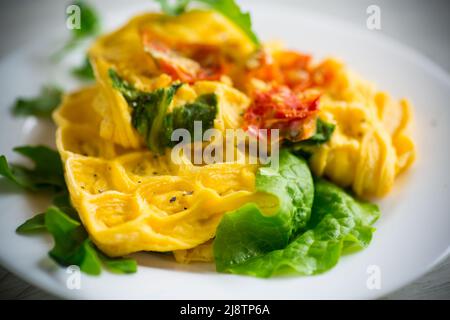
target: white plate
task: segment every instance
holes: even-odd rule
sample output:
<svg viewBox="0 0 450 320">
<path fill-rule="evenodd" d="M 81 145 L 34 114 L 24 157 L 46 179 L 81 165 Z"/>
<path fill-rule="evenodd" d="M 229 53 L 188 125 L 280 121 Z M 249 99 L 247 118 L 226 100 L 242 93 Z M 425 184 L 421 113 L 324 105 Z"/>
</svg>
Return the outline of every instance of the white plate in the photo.
<svg viewBox="0 0 450 320">
<path fill-rule="evenodd" d="M 47 207 L 48 199 L 18 193 L 5 183 L 0 183 L 0 262 L 10 270 L 31 283 L 61 297 L 76 298 L 231 299 L 376 298 L 395 290 L 422 275 L 449 252 L 450 237 L 449 150 L 450 79 L 447 74 L 425 58 L 405 47 L 369 31 L 362 30 L 332 18 L 278 5 L 246 3 L 252 12 L 258 33 L 265 39 L 281 38 L 291 47 L 312 53 L 319 58 L 328 55 L 339 56 L 365 78 L 370 79 L 397 97 L 409 96 L 415 107 L 415 138 L 418 149 L 418 160 L 410 171 L 398 179 L 394 191 L 381 202 L 382 216 L 376 225 L 378 229 L 369 248 L 356 254 L 345 256 L 334 269 L 320 276 L 263 279 L 215 273 L 212 265 L 198 264 L 187 266 L 174 264 L 168 256 L 138 254 L 139 272 L 133 275 L 119 276 L 105 272 L 99 277 L 81 276 L 81 290 L 70 290 L 65 286 L 68 275 L 65 269 L 57 267 L 46 255 L 52 244 L 47 236 L 20 236 L 15 234 L 15 229 L 21 222 Z M 12 160 L 19 159 L 10 152 L 13 146 L 38 143 L 53 144 L 53 129 L 50 123 L 33 119 L 15 119 L 10 116 L 8 108 L 17 96 L 36 94 L 41 84 L 53 81 L 71 89 L 77 85 L 66 69 L 82 56 L 74 55 L 59 65 L 52 65 L 47 58 L 64 36 L 64 28 L 41 36 L 38 42 L 31 43 L 0 61 L 0 153 L 5 154 Z M 131 2 L 124 6 L 122 1 L 99 2 L 96 7 L 103 8 L 102 14 L 108 27 L 116 27 L 140 9 L 149 7 L 149 0 Z M 380 269 L 381 289 L 370 290 L 366 285 L 372 265 Z"/>
</svg>

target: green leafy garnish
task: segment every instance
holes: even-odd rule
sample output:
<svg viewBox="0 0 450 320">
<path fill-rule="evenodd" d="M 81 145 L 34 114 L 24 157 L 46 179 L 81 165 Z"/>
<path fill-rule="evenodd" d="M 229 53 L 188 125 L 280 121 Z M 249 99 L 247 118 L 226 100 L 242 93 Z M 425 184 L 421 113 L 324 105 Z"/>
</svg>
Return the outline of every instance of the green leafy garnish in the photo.
<svg viewBox="0 0 450 320">
<path fill-rule="evenodd" d="M 94 74 L 94 72 L 92 66 L 88 57 L 86 56 L 83 61 L 82 65 L 73 68 L 71 71 L 74 76 L 81 80 L 87 81 L 95 79 Z"/>
<path fill-rule="evenodd" d="M 55 244 L 53 249 L 48 253 L 55 261 L 64 266 L 75 265 L 79 266 L 80 270 L 88 274 L 97 275 L 101 273 L 101 268 L 102 262 L 108 270 L 114 273 L 133 273 L 137 271 L 137 266 L 136 261 L 132 259 L 114 258 L 109 258 L 98 250 L 91 242 L 86 231 L 80 222 L 71 218 L 57 207 L 50 207 L 45 214 L 45 225 L 49 233 L 53 236 Z"/>
<path fill-rule="evenodd" d="M 55 207 L 50 207 L 45 214 L 45 225 L 49 233 L 53 236 L 54 242 L 54 248 L 48 253 L 51 257 L 62 266 L 76 265 L 80 267 L 80 270 L 88 274 L 97 275 L 101 273 L 101 264 L 96 252 L 92 244 L 88 238 L 85 230 L 79 222 L 71 218 L 59 209 Z"/>
<path fill-rule="evenodd" d="M 202 130 L 206 130 L 214 126 L 214 122 L 217 112 L 217 97 L 213 94 L 207 94 L 199 96 L 194 102 L 175 107 L 173 111 L 169 114 L 168 109 L 176 92 L 183 85 L 177 82 L 166 88 L 162 88 L 149 92 L 144 92 L 137 90 L 133 85 L 122 79 L 113 69 L 109 69 L 109 74 L 114 88 L 120 91 L 132 109 L 132 125 L 144 139 L 149 149 L 157 153 L 162 153 L 166 147 L 170 147 L 175 144 L 171 141 L 171 136 L 174 130 L 183 128 L 189 130 L 193 139 L 194 121 L 201 121 Z"/>
<path fill-rule="evenodd" d="M 315 134 L 308 139 L 301 142 L 302 144 L 307 145 L 317 145 L 325 143 L 329 141 L 335 129 L 335 125 L 331 123 L 328 123 L 318 118 L 316 122 L 316 130 Z"/>
<path fill-rule="evenodd" d="M 45 221 L 45 213 L 40 213 L 42 214 L 38 214 L 33 217 L 29 219 L 17 228 L 16 231 L 17 233 L 24 234 L 38 232 L 44 231 L 46 230 Z"/>
<path fill-rule="evenodd" d="M 101 269 L 102 263 L 110 272 L 121 274 L 135 273 L 137 270 L 137 264 L 134 259 L 116 258 L 110 258 L 105 255 L 92 244 L 85 229 L 79 221 L 71 217 L 62 210 L 55 206 L 50 206 L 45 213 L 38 214 L 18 227 L 16 231 L 21 234 L 25 234 L 46 231 L 50 233 L 54 240 L 54 248 L 49 252 L 49 256 L 59 264 L 63 266 L 76 265 L 80 267 L 80 270 L 88 274 L 97 275 L 101 273 Z"/>
<path fill-rule="evenodd" d="M 30 115 L 40 117 L 50 117 L 52 113 L 60 103 L 62 98 L 63 91 L 59 88 L 55 86 L 44 86 L 41 90 L 39 96 L 30 99 L 22 98 L 17 99 L 15 103 L 12 108 L 12 113 L 17 116 L 28 116 Z"/>
<path fill-rule="evenodd" d="M 319 178 L 314 184 L 314 199 L 311 212 L 311 218 L 304 227 L 304 220 L 286 220 L 286 224 L 292 228 L 301 221 L 303 226 L 295 228 L 300 231 L 292 236 L 287 244 L 285 233 L 289 228 L 281 224 L 276 225 L 272 222 L 284 211 L 280 210 L 275 214 L 268 217 L 263 216 L 260 209 L 254 204 L 248 204 L 233 212 L 225 214 L 219 225 L 214 245 L 214 254 L 218 271 L 250 275 L 261 277 L 269 277 L 276 274 L 282 274 L 293 273 L 303 275 L 310 275 L 324 272 L 336 265 L 341 255 L 347 253 L 367 247 L 371 240 L 374 229 L 372 225 L 378 218 L 380 214 L 377 206 L 366 202 L 360 202 L 335 185 Z M 292 167 L 291 161 L 282 160 L 287 156 L 280 154 L 280 172 L 289 172 L 293 176 L 298 175 L 285 167 L 288 163 Z M 305 184 L 304 179 L 298 176 L 298 189 L 302 190 Z M 298 194 L 298 190 L 292 190 L 287 195 L 293 199 Z M 272 188 L 281 188 L 279 181 L 274 180 Z M 256 185 L 260 184 L 261 175 L 257 174 Z M 278 237 L 276 231 L 267 232 L 277 226 L 279 231 Z M 280 206 L 285 202 L 280 201 Z"/>
<path fill-rule="evenodd" d="M 110 272 L 118 274 L 126 274 L 135 273 L 137 270 L 137 265 L 136 260 L 132 259 L 122 258 L 111 258 L 98 251 L 98 255 L 100 258 L 103 264 Z"/>
<path fill-rule="evenodd" d="M 49 189 L 60 192 L 53 199 L 54 206 L 49 207 L 46 212 L 35 216 L 18 227 L 16 231 L 21 234 L 47 231 L 54 237 L 55 247 L 48 253 L 55 261 L 64 266 L 73 265 L 78 265 L 83 272 L 94 275 L 101 273 L 101 265 L 97 250 L 89 240 L 87 232 L 79 221 L 78 214 L 71 204 L 68 192 L 66 188 L 62 163 L 59 155 L 56 151 L 44 146 L 21 146 L 13 150 L 27 157 L 34 162 L 34 168 L 30 169 L 17 165 L 9 165 L 5 156 L 0 156 L 0 174 L 24 189 L 35 191 Z M 102 261 L 109 270 L 118 273 L 131 273 L 136 271 L 136 262 L 131 259 L 112 259 L 105 257 Z"/>
<path fill-rule="evenodd" d="M 331 123 L 328 123 L 317 117 L 316 126 L 316 130 L 313 136 L 312 136 L 306 140 L 301 141 L 297 142 L 292 142 L 286 141 L 285 146 L 294 151 L 302 150 L 306 147 L 317 146 L 325 143 L 330 140 L 335 129 L 335 125 Z"/>
<path fill-rule="evenodd" d="M 110 78 L 112 83 L 113 88 L 118 89 L 127 101 L 129 103 L 138 102 L 138 100 L 144 100 L 144 93 L 138 90 L 131 84 L 127 81 L 121 78 L 118 74 L 114 69 L 109 69 L 108 72 Z"/>
<path fill-rule="evenodd" d="M 162 153 L 168 142 L 165 138 L 167 136 L 163 133 L 168 129 L 164 127 L 165 121 L 165 117 L 168 111 L 168 108 L 173 99 L 175 93 L 181 85 L 179 84 L 175 84 L 165 88 L 158 89 L 153 92 L 146 95 L 141 95 L 141 99 L 131 103 L 134 108 L 132 114 L 132 124 L 144 139 L 150 150 L 157 153 Z"/>
<path fill-rule="evenodd" d="M 276 199 L 277 206 L 270 215 L 265 215 L 260 207 L 254 203 L 247 204 L 235 211 L 224 215 L 217 229 L 214 244 L 214 253 L 217 271 L 232 272 L 235 267 L 244 263 L 250 259 L 265 255 L 274 250 L 281 249 L 287 246 L 291 238 L 296 236 L 300 230 L 306 227 L 310 217 L 314 191 L 312 177 L 305 160 L 296 157 L 285 150 L 281 150 L 279 157 L 279 169 L 275 170 L 269 167 L 260 168 L 257 173 L 256 182 L 256 191 L 269 194 Z"/>
<path fill-rule="evenodd" d="M 290 150 L 296 155 L 305 158 L 307 161 L 312 156 L 316 147 L 328 142 L 330 140 L 335 129 L 335 125 L 331 123 L 327 123 L 319 118 L 317 118 L 316 125 L 316 131 L 314 135 L 309 138 L 309 139 L 297 142 L 291 142 L 286 140 L 283 145 Z"/>
<path fill-rule="evenodd" d="M 71 29 L 71 37 L 67 43 L 57 52 L 53 55 L 52 59 L 58 60 L 65 54 L 74 48 L 78 46 L 81 41 L 85 39 L 96 35 L 100 30 L 100 20 L 97 11 L 91 6 L 84 1 L 76 1 L 72 4 L 80 7 L 80 27 Z M 67 19 L 76 18 L 72 15 L 75 13 L 68 13 Z"/>
<path fill-rule="evenodd" d="M 67 189 L 66 189 L 61 192 L 57 194 L 54 196 L 52 201 L 53 205 L 57 207 L 62 211 L 71 217 L 71 218 L 80 221 L 78 213 L 75 208 L 71 205 L 70 195 Z"/>
<path fill-rule="evenodd" d="M 24 146 L 14 148 L 14 151 L 19 153 L 24 156 L 29 158 L 34 164 L 34 168 L 30 169 L 20 165 L 12 164 L 8 164 L 5 156 L 0 156 L 0 174 L 17 185 L 25 189 L 33 191 L 44 189 L 61 190 L 65 188 L 64 174 L 61 160 L 58 152 L 44 146 Z"/>
<path fill-rule="evenodd" d="M 186 11 L 186 8 L 188 4 L 191 0 L 174 0 L 171 4 L 170 0 L 155 0 L 156 2 L 160 4 L 162 11 L 167 14 L 175 16 L 181 14 Z"/>
<path fill-rule="evenodd" d="M 251 15 L 247 12 L 242 12 L 240 8 L 234 0 L 176 0 L 171 4 L 169 0 L 154 0 L 161 5 L 162 11 L 169 15 L 178 15 L 186 11 L 188 4 L 194 2 L 200 3 L 207 6 L 220 13 L 231 21 L 242 30 L 255 45 L 260 46 L 260 41 L 252 29 Z"/>
<path fill-rule="evenodd" d="M 173 112 L 167 115 L 165 121 L 166 132 L 168 141 L 170 141 L 170 138 L 173 131 L 177 129 L 187 129 L 193 139 L 194 135 L 194 121 L 201 121 L 202 131 L 203 132 L 210 128 L 214 128 L 214 122 L 217 112 L 217 105 L 218 103 L 216 94 L 205 94 L 200 96 L 192 103 L 188 103 L 183 106 L 179 107 L 173 109 Z"/>
<path fill-rule="evenodd" d="M 16 233 L 25 234 L 47 231 L 53 236 L 56 246 L 48 253 L 55 261 L 64 266 L 73 265 L 78 265 L 83 272 L 95 275 L 101 273 L 101 265 L 97 250 L 90 241 L 87 233 L 80 221 L 76 211 L 71 204 L 69 194 L 65 183 L 62 163 L 59 155 L 56 151 L 44 146 L 21 146 L 13 150 L 27 157 L 34 162 L 34 168 L 30 169 L 17 165 L 9 165 L 5 156 L 0 156 L 0 174 L 17 185 L 27 190 L 38 191 L 50 189 L 58 192 L 53 200 L 54 206 L 49 207 L 45 213 L 41 213 L 29 219 L 16 229 Z M 136 271 L 136 262 L 131 259 L 112 259 L 102 255 L 102 261 L 107 268 L 116 273 L 131 273 Z"/>
</svg>

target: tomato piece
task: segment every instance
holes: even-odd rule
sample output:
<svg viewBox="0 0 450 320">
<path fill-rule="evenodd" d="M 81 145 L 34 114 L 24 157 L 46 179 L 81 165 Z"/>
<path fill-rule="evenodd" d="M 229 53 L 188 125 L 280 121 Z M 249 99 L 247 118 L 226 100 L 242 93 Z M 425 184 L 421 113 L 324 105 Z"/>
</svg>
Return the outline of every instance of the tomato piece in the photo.
<svg viewBox="0 0 450 320">
<path fill-rule="evenodd" d="M 247 69 L 245 73 L 245 81 L 248 85 L 252 79 L 257 79 L 266 83 L 274 83 L 280 85 L 284 85 L 295 91 L 301 91 L 313 86 L 312 77 L 311 56 L 293 51 L 280 51 L 272 54 L 263 48 L 252 56 L 247 63 Z"/>
<path fill-rule="evenodd" d="M 145 51 L 149 53 L 153 58 L 162 72 L 168 74 L 175 80 L 179 80 L 183 82 L 192 83 L 199 80 L 218 80 L 227 72 L 227 66 L 223 56 L 218 48 L 211 46 L 199 44 L 190 44 L 180 43 L 170 46 L 162 41 L 154 38 L 150 34 L 143 32 L 142 39 Z"/>
<path fill-rule="evenodd" d="M 283 83 L 295 91 L 301 91 L 306 89 L 312 86 L 311 65 L 312 56 L 293 51 L 283 51 L 276 55 L 276 59 L 279 65 L 280 71 L 283 76 Z"/>
<path fill-rule="evenodd" d="M 253 102 L 244 115 L 244 127 L 249 133 L 256 132 L 256 129 L 280 129 L 280 136 L 293 141 L 303 140 L 309 137 L 308 135 L 312 135 L 311 125 L 310 121 L 316 118 L 318 108 L 319 94 L 306 97 L 301 97 L 287 86 L 281 85 L 279 86 L 274 86 L 267 90 L 256 92 L 254 93 Z"/>
</svg>

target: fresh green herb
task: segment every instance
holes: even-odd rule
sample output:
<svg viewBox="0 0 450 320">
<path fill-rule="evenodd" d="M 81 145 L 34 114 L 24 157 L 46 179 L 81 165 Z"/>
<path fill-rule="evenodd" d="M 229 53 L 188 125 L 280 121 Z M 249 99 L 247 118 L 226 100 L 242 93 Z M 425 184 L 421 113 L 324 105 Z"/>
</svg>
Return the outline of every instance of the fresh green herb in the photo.
<svg viewBox="0 0 450 320">
<path fill-rule="evenodd" d="M 114 69 L 109 69 L 108 72 L 110 78 L 112 83 L 113 88 L 118 89 L 127 101 L 129 103 L 142 102 L 144 102 L 139 100 L 145 100 L 145 94 L 136 89 L 134 86 L 127 81 L 121 78 L 118 74 Z"/>
<path fill-rule="evenodd" d="M 167 14 L 172 15 L 178 15 L 186 11 L 188 4 L 194 2 L 200 3 L 209 7 L 219 12 L 240 28 L 249 38 L 255 45 L 260 46 L 260 41 L 252 29 L 251 15 L 247 12 L 242 12 L 240 8 L 234 0 L 176 0 L 172 4 L 167 0 L 155 0 L 161 5 L 161 9 Z"/>
<path fill-rule="evenodd" d="M 77 18 L 76 13 L 72 12 L 66 13 L 68 14 L 67 19 L 80 19 L 80 23 L 79 28 L 75 28 L 71 29 L 71 37 L 67 43 L 57 52 L 53 55 L 52 59 L 58 60 L 68 52 L 79 45 L 80 42 L 85 39 L 97 35 L 100 29 L 100 20 L 97 11 L 85 1 L 76 1 L 72 4 L 80 8 L 80 16 Z"/>
<path fill-rule="evenodd" d="M 314 135 L 308 139 L 302 142 L 303 144 L 308 145 L 317 145 L 325 143 L 329 141 L 335 129 L 335 125 L 324 121 L 319 118 L 318 117 L 316 124 L 316 131 Z"/>
<path fill-rule="evenodd" d="M 70 195 L 67 189 L 65 189 L 65 190 L 55 195 L 52 201 L 53 205 L 57 207 L 62 211 L 67 214 L 73 219 L 80 221 L 79 216 L 75 208 L 71 205 Z"/>
<path fill-rule="evenodd" d="M 110 272 L 118 274 L 128 274 L 137 272 L 137 265 L 136 260 L 132 259 L 120 258 L 110 258 L 99 251 L 97 252 L 103 264 Z"/>
<path fill-rule="evenodd" d="M 279 166 L 278 170 L 267 167 L 263 167 L 258 170 L 256 180 L 256 191 L 270 194 L 278 205 L 270 215 L 265 215 L 259 207 L 253 203 L 246 204 L 237 210 L 224 215 L 217 229 L 214 244 L 214 253 L 217 271 L 232 272 L 235 267 L 245 263 L 249 260 L 262 256 L 274 250 L 285 248 L 288 244 L 290 239 L 296 236 L 300 231 L 306 227 L 310 217 L 314 191 L 312 176 L 305 160 L 296 157 L 285 150 L 281 150 L 279 157 Z"/>
<path fill-rule="evenodd" d="M 58 207 L 53 206 L 48 208 L 46 212 L 37 215 L 27 221 L 17 228 L 17 233 L 24 234 L 46 231 L 51 234 L 55 242 L 54 247 L 49 253 L 50 257 L 59 264 L 64 266 L 75 265 L 79 266 L 81 271 L 93 275 L 97 275 L 101 273 L 101 264 L 114 273 L 133 273 L 137 271 L 137 265 L 136 261 L 132 259 L 116 258 L 109 258 L 96 248 L 89 239 L 87 233 L 82 224 L 78 220 L 71 217 Z M 54 202 L 74 210 L 71 205 L 66 203 L 65 194 L 63 194 L 59 197 L 55 198 Z"/>
<path fill-rule="evenodd" d="M 65 188 L 65 184 L 62 163 L 59 155 L 56 151 L 44 146 L 24 146 L 14 148 L 14 151 L 19 153 L 24 156 L 28 157 L 34 164 L 34 168 L 30 169 L 20 165 L 13 164 L 9 165 L 4 155 L 0 156 L 0 174 L 22 188 L 33 191 L 44 189 L 62 190 Z"/>
<path fill-rule="evenodd" d="M 79 266 L 82 271 L 88 274 L 97 275 L 101 273 L 101 264 L 96 252 L 92 244 L 88 238 L 85 230 L 79 222 L 71 218 L 59 209 L 55 207 L 50 207 L 45 214 L 45 225 L 49 233 L 53 236 L 54 242 L 54 247 L 49 253 L 50 257 L 54 259 L 58 263 L 64 266 L 75 265 Z"/>
<path fill-rule="evenodd" d="M 55 108 L 60 104 L 63 92 L 61 89 L 55 86 L 44 86 L 41 91 L 38 97 L 28 99 L 22 98 L 17 99 L 15 103 L 12 108 L 12 113 L 17 116 L 26 116 L 31 115 L 39 117 L 50 117 Z"/>
<path fill-rule="evenodd" d="M 109 271 L 116 273 L 133 273 L 137 271 L 137 266 L 136 261 L 132 259 L 114 258 L 109 258 L 98 250 L 91 242 L 86 231 L 80 222 L 71 218 L 57 207 L 50 207 L 45 214 L 45 226 L 48 232 L 53 236 L 55 244 L 53 249 L 48 253 L 55 261 L 64 266 L 73 265 L 79 266 L 82 271 L 88 274 L 97 275 L 101 273 L 102 262 Z"/>
<path fill-rule="evenodd" d="M 29 219 L 17 228 L 16 231 L 17 233 L 24 234 L 38 232 L 42 231 L 46 231 L 45 220 L 45 213 L 40 213 Z"/>
<path fill-rule="evenodd" d="M 186 11 L 186 8 L 188 4 L 191 0 L 176 0 L 172 1 L 172 3 L 168 0 L 155 0 L 156 2 L 160 4 L 162 11 L 167 14 L 175 16 L 181 14 Z"/>
<path fill-rule="evenodd" d="M 167 138 L 170 142 L 171 135 L 174 130 L 183 128 L 188 130 L 191 136 L 191 139 L 194 138 L 194 121 L 201 121 L 202 132 L 204 132 L 208 129 L 214 127 L 214 122 L 217 112 L 217 105 L 218 103 L 216 94 L 205 94 L 198 97 L 194 103 L 188 103 L 181 107 L 174 108 L 173 112 L 166 117 Z"/>
<path fill-rule="evenodd" d="M 372 225 L 378 218 L 380 214 L 378 206 L 357 200 L 335 185 L 319 178 L 314 184 L 314 201 L 312 206 L 311 217 L 305 227 L 296 228 L 301 231 L 286 243 L 285 233 L 288 228 L 278 224 L 279 236 L 273 231 L 268 234 L 267 229 L 276 227 L 268 219 L 274 219 L 283 212 L 279 210 L 275 216 L 264 217 L 258 207 L 253 204 L 246 205 L 236 211 L 225 214 L 219 225 L 214 246 L 214 254 L 218 271 L 250 275 L 261 277 L 269 277 L 276 274 L 294 273 L 304 275 L 318 274 L 326 271 L 336 265 L 341 255 L 367 247 L 371 240 L 374 229 Z M 287 163 L 283 159 L 286 155 L 280 155 L 280 171 L 285 172 Z M 299 190 L 304 189 L 304 179 L 298 177 Z M 287 196 L 293 197 L 299 192 L 293 189 Z M 272 188 L 278 188 L 279 182 L 274 179 Z M 287 224 L 296 224 L 299 220 L 287 220 Z M 258 174 L 256 184 L 258 185 L 261 178 Z M 284 236 L 283 241 L 279 241 L 280 236 Z M 277 244 L 273 246 L 274 238 Z M 284 202 L 280 201 L 280 208 Z"/>
<path fill-rule="evenodd" d="M 217 112 L 217 97 L 213 94 L 207 94 L 199 96 L 193 103 L 190 103 L 174 108 L 173 112 L 169 113 L 168 109 L 176 92 L 182 84 L 176 83 L 166 88 L 161 88 L 151 92 L 143 92 L 138 90 L 132 85 L 123 79 L 111 68 L 109 72 L 113 87 L 119 90 L 132 108 L 132 125 L 144 139 L 149 149 L 156 153 L 162 153 L 166 147 L 174 146 L 171 140 L 172 134 L 174 130 L 183 128 L 189 130 L 193 139 L 194 125 L 194 121 L 201 121 L 202 129 L 206 130 L 214 126 L 214 122 Z"/>
<path fill-rule="evenodd" d="M 335 124 L 328 123 L 317 117 L 316 126 L 316 131 L 314 135 L 309 138 L 309 139 L 293 143 L 286 141 L 285 146 L 297 153 L 297 151 L 303 150 L 304 147 L 315 146 L 323 144 L 330 140 L 335 129 Z"/>
<path fill-rule="evenodd" d="M 154 152 L 158 153 L 162 153 L 165 147 L 168 146 L 168 141 L 163 137 L 165 137 L 164 133 L 169 129 L 165 127 L 165 119 L 169 106 L 172 101 L 175 94 L 181 84 L 175 84 L 165 88 L 160 88 L 147 95 L 148 99 L 140 100 L 140 102 L 136 102 L 132 115 L 132 124 L 136 129 L 144 138 L 148 147 Z"/>
<path fill-rule="evenodd" d="M 94 72 L 92 66 L 88 57 L 86 56 L 84 60 L 83 59 L 83 64 L 79 66 L 72 69 L 71 71 L 74 76 L 81 80 L 87 81 L 95 79 L 94 74 Z"/>
</svg>

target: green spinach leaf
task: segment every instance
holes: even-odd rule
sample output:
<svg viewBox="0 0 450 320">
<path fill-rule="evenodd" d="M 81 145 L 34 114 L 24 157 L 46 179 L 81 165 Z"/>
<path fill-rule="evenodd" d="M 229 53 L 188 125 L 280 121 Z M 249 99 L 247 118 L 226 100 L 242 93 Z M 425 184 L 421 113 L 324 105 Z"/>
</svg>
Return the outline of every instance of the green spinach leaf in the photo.
<svg viewBox="0 0 450 320">
<path fill-rule="evenodd" d="M 193 139 L 194 125 L 194 121 L 201 121 L 203 132 L 208 129 L 213 127 L 218 108 L 217 107 L 218 102 L 215 94 L 207 94 L 199 96 L 194 102 L 175 107 L 172 112 L 168 112 L 169 107 L 177 90 L 181 87 L 182 83 L 175 83 L 166 88 L 161 88 L 157 89 L 152 92 L 143 92 L 138 90 L 131 84 L 124 80 L 113 69 L 109 69 L 109 74 L 113 87 L 120 91 L 132 109 L 132 125 L 143 138 L 149 149 L 156 153 L 162 153 L 166 147 L 170 147 L 175 144 L 171 141 L 171 136 L 174 130 L 183 128 L 189 130 Z"/>
<path fill-rule="evenodd" d="M 136 260 L 132 259 L 122 258 L 111 258 L 98 251 L 98 254 L 103 264 L 110 272 L 118 274 L 126 274 L 135 273 L 137 270 L 137 265 Z"/>
<path fill-rule="evenodd" d="M 18 98 L 14 104 L 12 110 L 13 115 L 18 116 L 29 116 L 46 117 L 50 118 L 53 112 L 58 106 L 61 103 L 63 91 L 59 88 L 55 86 L 44 86 L 41 91 L 38 97 L 26 99 L 27 98 Z"/>
<path fill-rule="evenodd" d="M 87 55 L 83 61 L 82 65 L 73 68 L 71 71 L 74 76 L 81 80 L 87 81 L 94 80 L 95 78 L 93 69 L 89 59 Z"/>
<path fill-rule="evenodd" d="M 18 227 L 16 230 L 17 233 L 24 234 L 37 232 L 46 231 L 45 220 L 45 213 L 40 213 L 29 219 Z"/>
</svg>

